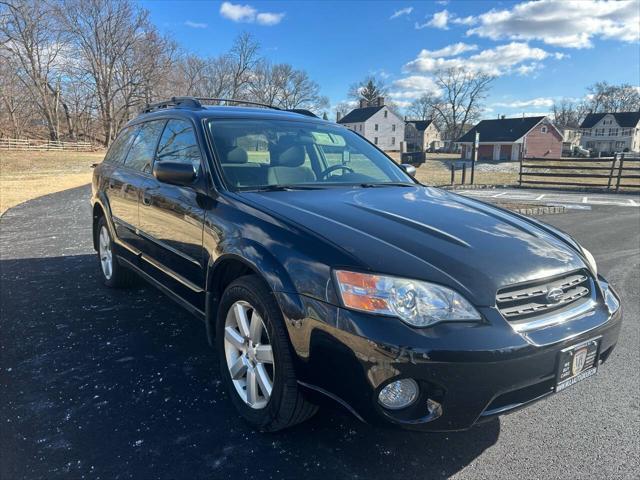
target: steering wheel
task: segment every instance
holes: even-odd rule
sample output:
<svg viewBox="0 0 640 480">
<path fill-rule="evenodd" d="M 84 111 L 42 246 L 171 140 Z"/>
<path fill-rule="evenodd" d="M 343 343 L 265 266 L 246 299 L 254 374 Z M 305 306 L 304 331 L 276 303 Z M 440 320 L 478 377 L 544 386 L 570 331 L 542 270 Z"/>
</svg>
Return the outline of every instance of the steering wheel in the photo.
<svg viewBox="0 0 640 480">
<path fill-rule="evenodd" d="M 338 164 L 330 167 L 329 167 L 322 172 L 320 174 L 320 178 L 323 179 L 327 178 L 331 173 L 337 170 L 342 170 L 346 171 L 350 173 L 354 173 L 354 170 L 350 167 L 344 165 Z"/>
</svg>

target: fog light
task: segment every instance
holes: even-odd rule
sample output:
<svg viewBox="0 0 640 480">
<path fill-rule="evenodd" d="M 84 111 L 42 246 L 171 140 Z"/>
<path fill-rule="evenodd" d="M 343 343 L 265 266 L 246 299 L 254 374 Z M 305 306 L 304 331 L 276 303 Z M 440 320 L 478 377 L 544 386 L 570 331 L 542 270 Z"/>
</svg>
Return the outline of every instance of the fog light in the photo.
<svg viewBox="0 0 640 480">
<path fill-rule="evenodd" d="M 378 399 L 379 403 L 387 409 L 396 410 L 404 408 L 412 404 L 417 399 L 419 389 L 415 380 L 411 379 L 402 379 L 392 382 L 387 385 L 380 391 Z"/>
</svg>

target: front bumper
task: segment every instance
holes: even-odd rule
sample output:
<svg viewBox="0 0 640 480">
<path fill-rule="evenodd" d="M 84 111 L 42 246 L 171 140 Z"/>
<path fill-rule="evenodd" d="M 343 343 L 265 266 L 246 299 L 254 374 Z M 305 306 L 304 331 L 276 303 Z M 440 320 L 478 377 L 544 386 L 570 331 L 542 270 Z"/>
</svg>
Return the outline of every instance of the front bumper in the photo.
<svg viewBox="0 0 640 480">
<path fill-rule="evenodd" d="M 559 350 L 595 337 L 601 337 L 598 362 L 606 360 L 617 342 L 622 316 L 620 307 L 613 313 L 603 304 L 584 318 L 526 335 L 515 332 L 494 307 L 479 309 L 485 321 L 481 323 L 445 323 L 424 329 L 415 329 L 394 318 L 375 316 L 347 310 L 306 297 L 287 293 L 277 293 L 297 359 L 296 370 L 301 384 L 313 390 L 328 394 L 349 408 L 358 416 L 369 422 L 391 424 L 414 429 L 437 431 L 467 429 L 479 422 L 517 409 L 553 393 Z M 397 411 L 384 410 L 377 402 L 378 392 L 388 383 L 403 377 L 413 378 L 420 384 L 421 394 L 417 402 L 403 410 Z"/>
</svg>

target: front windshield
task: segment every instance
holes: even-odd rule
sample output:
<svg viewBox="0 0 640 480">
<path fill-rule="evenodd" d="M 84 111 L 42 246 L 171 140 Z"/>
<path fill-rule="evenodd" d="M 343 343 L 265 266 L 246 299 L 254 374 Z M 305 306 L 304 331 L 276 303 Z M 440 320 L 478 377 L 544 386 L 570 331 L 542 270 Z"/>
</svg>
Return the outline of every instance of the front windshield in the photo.
<svg viewBox="0 0 640 480">
<path fill-rule="evenodd" d="M 345 185 L 381 185 L 393 183 L 414 184 L 413 180 L 387 157 L 355 133 L 343 128 L 305 122 L 264 120 L 211 120 L 208 126 L 221 167 L 228 185 L 237 190 L 251 190 L 274 187 L 299 187 L 316 188 Z"/>
</svg>

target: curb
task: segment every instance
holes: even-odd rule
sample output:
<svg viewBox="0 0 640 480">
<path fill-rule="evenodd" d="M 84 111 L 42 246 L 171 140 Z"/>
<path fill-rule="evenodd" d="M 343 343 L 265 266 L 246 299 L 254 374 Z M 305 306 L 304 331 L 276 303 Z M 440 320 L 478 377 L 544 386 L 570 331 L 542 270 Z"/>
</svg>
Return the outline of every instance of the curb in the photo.
<svg viewBox="0 0 640 480">
<path fill-rule="evenodd" d="M 541 207 L 522 208 L 510 209 L 510 210 L 520 214 L 529 216 L 540 215 L 557 214 L 566 213 L 566 208 L 563 206 L 539 206 Z"/>
</svg>

